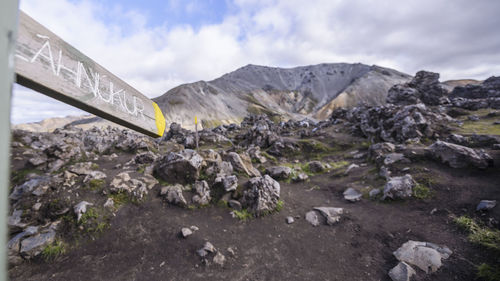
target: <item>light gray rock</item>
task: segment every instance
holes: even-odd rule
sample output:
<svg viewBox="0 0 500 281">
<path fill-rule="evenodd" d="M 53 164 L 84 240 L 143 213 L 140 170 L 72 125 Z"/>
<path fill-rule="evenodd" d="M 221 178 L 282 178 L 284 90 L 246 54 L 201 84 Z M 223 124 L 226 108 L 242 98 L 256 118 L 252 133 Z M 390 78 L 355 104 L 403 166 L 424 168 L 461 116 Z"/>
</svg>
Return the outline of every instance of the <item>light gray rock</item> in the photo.
<svg viewBox="0 0 500 281">
<path fill-rule="evenodd" d="M 269 176 L 265 175 L 262 177 L 255 177 L 250 179 L 246 185 L 247 189 L 243 193 L 241 201 L 243 206 L 247 208 L 248 211 L 257 216 L 259 216 L 272 211 L 276 209 L 280 196 L 280 184 Z"/>
<path fill-rule="evenodd" d="M 189 228 L 182 228 L 181 230 L 181 234 L 183 238 L 187 238 L 189 236 L 193 234 L 193 231 Z"/>
<path fill-rule="evenodd" d="M 204 244 L 202 249 L 210 253 L 212 253 L 216 252 L 216 248 L 213 245 L 213 244 L 207 241 L 208 242 L 204 242 L 206 243 Z"/>
<path fill-rule="evenodd" d="M 15 200 L 19 200 L 24 194 L 28 194 L 34 190 L 39 188 L 47 190 L 51 182 L 51 178 L 44 176 L 37 176 L 25 182 L 21 185 L 15 186 L 12 192 L 9 196 L 9 199 Z"/>
<path fill-rule="evenodd" d="M 276 180 L 283 180 L 287 179 L 291 176 L 292 172 L 292 170 L 290 167 L 282 166 L 271 166 L 273 167 L 269 167 L 266 169 L 266 173 Z"/>
<path fill-rule="evenodd" d="M 381 193 L 380 189 L 376 188 L 371 190 L 370 189 L 369 196 L 372 198 L 376 196 Z"/>
<path fill-rule="evenodd" d="M 317 207 L 313 208 L 313 209 L 320 212 L 326 219 L 326 223 L 329 225 L 333 225 L 339 222 L 343 213 L 343 208 L 327 207 Z"/>
<path fill-rule="evenodd" d="M 54 242 L 56 233 L 55 231 L 50 229 L 46 232 L 40 233 L 34 236 L 24 239 L 21 243 L 20 253 L 25 259 L 30 259 L 40 254 L 46 246 L 51 244 Z"/>
<path fill-rule="evenodd" d="M 291 224 L 295 222 L 294 218 L 290 216 L 289 215 L 286 219 L 287 224 Z"/>
<path fill-rule="evenodd" d="M 361 200 L 362 195 L 363 194 L 353 188 L 348 188 L 348 189 L 344 191 L 343 196 L 344 194 L 344 199 L 351 202 L 355 202 Z"/>
<path fill-rule="evenodd" d="M 495 207 L 496 205 L 496 200 L 481 200 L 479 204 L 477 205 L 476 210 L 477 211 L 489 210 Z"/>
<path fill-rule="evenodd" d="M 21 222 L 21 217 L 24 211 L 15 209 L 12 214 L 12 215 L 8 217 L 8 224 L 9 228 L 15 229 L 19 229 L 19 230 L 25 227 L 26 225 L 26 224 Z"/>
<path fill-rule="evenodd" d="M 73 208 L 74 212 L 77 217 L 77 221 L 79 221 L 80 220 L 82 215 L 87 212 L 87 206 L 92 206 L 93 204 L 86 201 L 81 201 L 80 203 L 76 204 Z"/>
<path fill-rule="evenodd" d="M 114 207 L 114 200 L 112 198 L 108 198 L 106 202 L 105 202 L 103 206 L 108 209 L 113 209 Z"/>
<path fill-rule="evenodd" d="M 384 165 L 391 165 L 398 162 L 406 163 L 410 163 L 410 160 L 405 157 L 402 153 L 390 153 L 386 155 L 385 154 L 384 162 L 383 160 Z"/>
<path fill-rule="evenodd" d="M 226 260 L 225 256 L 222 254 L 223 253 L 217 252 L 213 259 L 214 264 L 216 264 L 220 266 L 223 266 Z"/>
<path fill-rule="evenodd" d="M 245 153 L 239 154 L 235 152 L 231 152 L 227 154 L 226 159 L 230 162 L 232 166 L 235 170 L 246 174 L 251 177 L 260 177 L 261 175 L 259 171 L 252 165 L 250 156 L 249 155 Z"/>
<path fill-rule="evenodd" d="M 39 211 L 42 205 L 42 203 L 38 202 L 36 203 L 32 206 L 32 210 L 35 211 Z"/>
<path fill-rule="evenodd" d="M 411 277 L 416 274 L 415 270 L 409 265 L 407 263 L 403 262 L 399 262 L 396 266 L 389 271 L 389 275 L 392 280 L 395 281 L 410 281 Z"/>
<path fill-rule="evenodd" d="M 472 166 L 481 169 L 485 169 L 488 167 L 493 165 L 493 161 L 491 157 L 485 152 L 480 150 L 476 150 L 463 146 L 449 143 L 441 141 L 437 141 L 428 148 L 431 154 L 431 157 L 436 158 L 453 168 L 463 168 L 468 166 Z"/>
<path fill-rule="evenodd" d="M 305 218 L 310 224 L 314 226 L 318 226 L 320 224 L 319 219 L 317 212 L 314 211 L 310 211 L 306 213 Z"/>
<path fill-rule="evenodd" d="M 444 246 L 442 247 L 432 243 L 414 241 L 410 240 L 402 245 L 400 248 L 393 253 L 398 260 L 418 267 L 427 273 L 437 271 L 441 267 L 442 263 L 442 259 L 446 259 L 453 253 L 450 249 Z"/>
<path fill-rule="evenodd" d="M 233 175 L 229 176 L 227 176 L 223 178 L 222 179 L 222 183 L 225 191 L 228 192 L 235 191 L 237 188 L 238 184 L 238 180 L 237 176 Z"/>
<path fill-rule="evenodd" d="M 400 177 L 394 177 L 390 178 L 384 187 L 384 194 L 382 199 L 390 198 L 393 199 L 398 199 L 396 198 L 403 199 L 408 198 L 412 196 L 413 189 L 416 184 L 411 175 L 407 174 Z"/>
<path fill-rule="evenodd" d="M 183 192 L 183 186 L 179 184 L 175 184 L 175 185 L 166 186 L 162 187 L 160 191 L 160 195 L 164 196 L 164 197 L 169 203 L 177 205 L 183 207 L 187 206 L 187 202 L 183 195 L 182 190 Z"/>
<path fill-rule="evenodd" d="M 295 178 L 293 180 L 296 182 L 303 182 L 308 180 L 309 178 L 309 177 L 306 173 L 300 172 L 299 172 Z"/>
<path fill-rule="evenodd" d="M 352 163 L 352 164 L 348 166 L 349 167 L 345 170 L 344 174 L 347 175 L 353 170 L 359 168 L 360 166 L 356 164 Z"/>
<path fill-rule="evenodd" d="M 192 202 L 196 204 L 201 206 L 209 204 L 211 199 L 210 190 L 210 189 L 207 182 L 203 180 L 204 181 L 196 181 L 193 186 L 193 190 L 196 194 L 192 197 Z"/>
<path fill-rule="evenodd" d="M 251 146 L 247 151 L 247 152 L 251 158 L 256 160 L 257 162 L 262 164 L 267 162 L 267 158 L 261 155 L 261 151 L 259 146 Z"/>
<path fill-rule="evenodd" d="M 93 163 L 91 162 L 81 162 L 73 165 L 68 168 L 69 171 L 78 175 L 86 175 L 90 174 L 93 171 L 92 166 L 93 168 Z"/>
<path fill-rule="evenodd" d="M 379 175 L 387 180 L 389 180 L 391 176 L 391 171 L 385 166 L 383 166 L 380 168 Z"/>
</svg>

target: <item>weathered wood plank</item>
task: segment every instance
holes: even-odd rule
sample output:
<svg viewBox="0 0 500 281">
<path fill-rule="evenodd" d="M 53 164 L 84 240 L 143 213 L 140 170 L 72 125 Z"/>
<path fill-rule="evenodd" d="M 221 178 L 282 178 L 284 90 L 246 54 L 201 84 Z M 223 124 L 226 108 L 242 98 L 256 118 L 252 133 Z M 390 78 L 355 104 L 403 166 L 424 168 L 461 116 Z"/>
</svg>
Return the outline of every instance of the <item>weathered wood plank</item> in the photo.
<svg viewBox="0 0 500 281">
<path fill-rule="evenodd" d="M 165 129 L 165 120 L 161 111 L 154 102 L 70 45 L 20 10 L 15 62 L 16 82 L 22 85 L 101 117 L 137 131 L 155 137 L 161 137 Z"/>
</svg>

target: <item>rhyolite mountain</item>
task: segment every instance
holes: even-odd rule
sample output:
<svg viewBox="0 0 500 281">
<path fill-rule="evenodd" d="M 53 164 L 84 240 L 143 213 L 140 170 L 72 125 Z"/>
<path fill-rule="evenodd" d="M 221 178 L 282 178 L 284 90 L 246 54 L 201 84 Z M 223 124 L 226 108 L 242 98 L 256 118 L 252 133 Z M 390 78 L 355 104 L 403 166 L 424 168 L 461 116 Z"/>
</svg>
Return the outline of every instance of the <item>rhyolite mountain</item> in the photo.
<svg viewBox="0 0 500 281">
<path fill-rule="evenodd" d="M 154 99 L 163 111 L 168 122 L 176 122 L 187 128 L 193 128 L 195 114 L 201 122 L 203 127 L 213 127 L 221 124 L 238 123 L 250 113 L 265 113 L 272 116 L 276 114 L 284 118 L 305 118 L 324 119 L 329 117 L 334 108 L 355 106 L 361 103 L 372 105 L 380 105 L 385 104 L 387 93 L 392 85 L 408 82 L 412 76 L 395 70 L 374 65 L 338 63 L 322 64 L 289 68 L 282 68 L 251 65 L 245 66 L 211 81 L 200 81 L 179 86 Z"/>
</svg>

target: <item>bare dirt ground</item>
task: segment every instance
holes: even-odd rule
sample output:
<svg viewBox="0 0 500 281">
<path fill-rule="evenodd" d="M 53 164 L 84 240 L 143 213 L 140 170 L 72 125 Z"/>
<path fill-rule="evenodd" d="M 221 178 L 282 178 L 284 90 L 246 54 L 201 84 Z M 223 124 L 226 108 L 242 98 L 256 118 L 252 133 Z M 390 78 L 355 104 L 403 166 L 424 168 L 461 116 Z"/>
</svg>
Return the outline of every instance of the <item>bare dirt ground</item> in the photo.
<svg viewBox="0 0 500 281">
<path fill-rule="evenodd" d="M 476 266 L 483 262 L 497 263 L 482 247 L 469 243 L 466 233 L 453 224 L 453 217 L 467 215 L 485 220 L 490 217 L 500 221 L 500 208 L 495 208 L 484 217 L 474 211 L 476 206 L 481 199 L 500 200 L 500 153 L 491 151 L 496 166 L 484 171 L 473 169 L 454 169 L 430 160 L 414 161 L 410 164 L 399 164 L 408 168 L 417 181 L 428 179 L 432 192 L 431 198 L 383 202 L 364 196 L 360 202 L 350 203 L 344 200 L 342 193 L 347 187 L 381 186 L 374 163 L 369 163 L 346 176 L 330 172 L 311 177 L 308 183 L 281 183 L 281 198 L 285 204 L 281 211 L 264 217 L 241 221 L 232 217 L 228 208 L 213 206 L 197 209 L 185 209 L 167 204 L 155 194 L 159 191 L 151 192 L 146 202 L 139 204 L 128 204 L 119 209 L 111 220 L 109 229 L 94 239 L 81 241 L 60 258 L 50 262 L 38 258 L 11 269 L 9 273 L 11 280 L 382 280 L 390 280 L 387 272 L 398 263 L 392 253 L 408 240 L 426 241 L 447 246 L 454 252 L 438 271 L 427 275 L 418 269 L 418 274 L 411 280 L 476 280 Z M 346 212 L 340 223 L 333 226 L 323 225 L 314 227 L 303 218 L 305 213 L 318 206 L 342 207 Z M 223 267 L 215 264 L 204 265 L 196 252 L 206 241 L 210 241 L 227 259 Z M 186 239 L 180 237 L 180 228 L 194 225 L 200 229 Z M 295 224 L 286 224 L 286 216 L 296 217 Z M 360 164 L 365 161 L 350 158 L 346 161 Z"/>
</svg>

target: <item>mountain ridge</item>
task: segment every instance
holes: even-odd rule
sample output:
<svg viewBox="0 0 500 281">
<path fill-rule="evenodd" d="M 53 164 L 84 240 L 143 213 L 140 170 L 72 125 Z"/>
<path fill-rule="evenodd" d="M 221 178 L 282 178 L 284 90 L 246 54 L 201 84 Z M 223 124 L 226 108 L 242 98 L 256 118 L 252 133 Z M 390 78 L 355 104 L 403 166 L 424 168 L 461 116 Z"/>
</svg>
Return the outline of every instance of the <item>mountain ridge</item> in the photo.
<svg viewBox="0 0 500 281">
<path fill-rule="evenodd" d="M 264 66 L 250 64 L 237 69 L 211 81 L 201 81 L 180 85 L 153 100 L 158 103 L 169 122 L 176 122 L 187 128 L 191 128 L 195 113 L 201 121 L 204 127 L 210 127 L 225 123 L 238 123 L 249 113 L 265 113 L 269 115 L 278 114 L 283 115 L 287 118 L 304 118 L 325 119 L 336 106 L 348 107 L 363 103 L 374 105 L 384 104 L 388 89 L 393 85 L 407 82 L 411 79 L 410 75 L 395 70 L 374 65 L 339 63 L 323 63 L 321 64 L 284 68 Z M 343 94 L 339 100 L 334 99 Z"/>
</svg>

